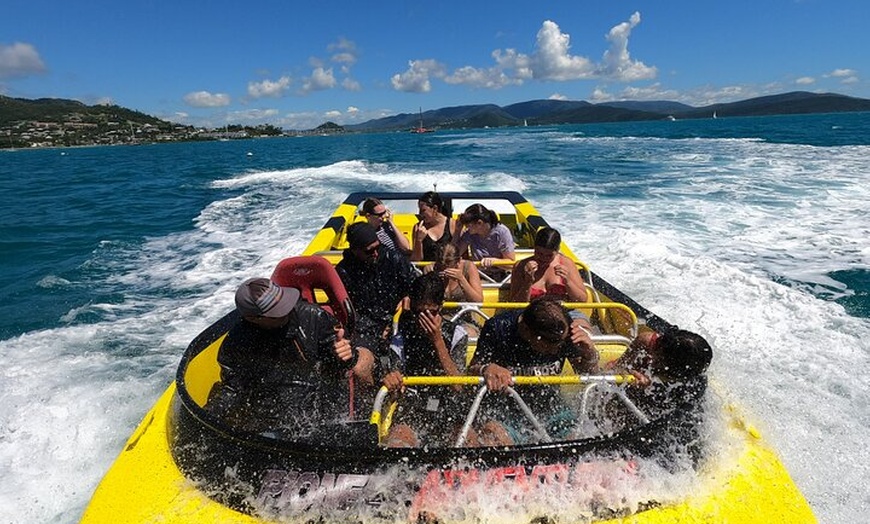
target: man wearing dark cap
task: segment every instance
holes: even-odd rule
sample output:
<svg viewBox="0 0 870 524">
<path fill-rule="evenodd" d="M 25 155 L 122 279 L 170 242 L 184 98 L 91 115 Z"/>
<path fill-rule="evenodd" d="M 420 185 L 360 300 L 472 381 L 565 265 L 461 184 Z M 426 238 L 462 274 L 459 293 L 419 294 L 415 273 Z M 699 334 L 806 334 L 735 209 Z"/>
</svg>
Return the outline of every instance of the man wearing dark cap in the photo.
<svg viewBox="0 0 870 524">
<path fill-rule="evenodd" d="M 336 269 L 350 297 L 358 316 L 357 323 L 357 335 L 354 341 L 354 346 L 370 349 L 378 359 L 377 365 L 386 370 L 392 369 L 392 363 L 385 360 L 391 358 L 386 336 L 393 317 L 400 303 L 408 294 L 411 282 L 419 273 L 406 258 L 394 250 L 390 250 L 383 247 L 373 226 L 365 222 L 357 222 L 348 227 L 346 235 L 349 247 L 344 251 L 342 260 L 336 265 Z"/>
<path fill-rule="evenodd" d="M 253 278 L 245 281 L 236 291 L 235 302 L 240 319 L 230 329 L 219 350 L 217 359 L 221 369 L 221 379 L 212 391 L 207 406 L 211 411 L 237 427 L 260 433 L 265 432 L 298 431 L 302 420 L 310 420 L 312 415 L 337 417 L 342 389 L 346 389 L 345 376 L 349 370 L 363 381 L 371 381 L 372 356 L 366 349 L 353 349 L 336 319 L 320 307 L 302 300 L 298 289 L 279 286 L 267 278 Z M 323 392 L 331 398 L 325 402 Z"/>
</svg>

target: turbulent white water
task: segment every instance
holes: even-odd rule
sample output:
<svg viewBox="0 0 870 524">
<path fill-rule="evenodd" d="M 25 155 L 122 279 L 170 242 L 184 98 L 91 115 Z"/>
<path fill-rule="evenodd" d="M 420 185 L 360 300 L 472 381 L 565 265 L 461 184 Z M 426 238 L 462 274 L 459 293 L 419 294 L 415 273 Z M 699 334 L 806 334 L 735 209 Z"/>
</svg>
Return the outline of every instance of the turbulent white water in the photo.
<svg viewBox="0 0 870 524">
<path fill-rule="evenodd" d="M 663 318 L 706 336 L 716 351 L 711 373 L 719 391 L 742 407 L 782 459 L 822 522 L 861 522 L 870 508 L 870 454 L 866 446 L 870 409 L 866 379 L 870 374 L 870 320 L 851 315 L 824 295 L 837 293 L 828 272 L 851 267 L 870 268 L 869 148 L 773 145 L 753 140 L 668 140 L 629 138 L 602 145 L 605 140 L 555 133 L 550 138 L 534 136 L 535 142 L 581 151 L 606 147 L 613 158 L 598 159 L 593 172 L 541 169 L 538 175 L 511 172 L 505 163 L 469 172 L 443 164 L 433 169 L 354 160 L 307 168 L 247 170 L 215 182 L 213 188 L 232 192 L 202 209 L 192 230 L 148 239 L 134 250 L 121 250 L 110 278 L 125 291 L 121 300 L 77 306 L 65 315 L 70 326 L 32 332 L 0 342 L 0 361 L 4 366 L 0 395 L 0 522 L 76 522 L 99 480 L 136 424 L 172 379 L 182 350 L 204 327 L 230 309 L 235 286 L 245 277 L 270 274 L 277 260 L 300 252 L 347 192 L 369 188 L 401 191 L 452 190 L 515 190 L 523 193 L 593 270 Z M 443 139 L 444 147 L 468 146 L 509 155 L 528 150 L 524 135 L 468 135 Z M 606 166 L 632 160 L 645 162 L 642 170 L 614 176 Z M 74 319 L 98 313 L 101 321 L 83 324 Z"/>
</svg>

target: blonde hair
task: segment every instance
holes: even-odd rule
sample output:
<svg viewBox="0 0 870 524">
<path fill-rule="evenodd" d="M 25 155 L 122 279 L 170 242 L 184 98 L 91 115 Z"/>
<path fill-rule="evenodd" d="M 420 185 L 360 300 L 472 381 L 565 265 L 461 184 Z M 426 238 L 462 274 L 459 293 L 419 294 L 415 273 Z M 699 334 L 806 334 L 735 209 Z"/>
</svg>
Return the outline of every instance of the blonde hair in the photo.
<svg viewBox="0 0 870 524">
<path fill-rule="evenodd" d="M 450 243 L 439 246 L 439 249 L 435 264 L 435 270 L 440 271 L 449 268 L 453 268 L 461 259 L 458 249 L 454 244 Z"/>
</svg>

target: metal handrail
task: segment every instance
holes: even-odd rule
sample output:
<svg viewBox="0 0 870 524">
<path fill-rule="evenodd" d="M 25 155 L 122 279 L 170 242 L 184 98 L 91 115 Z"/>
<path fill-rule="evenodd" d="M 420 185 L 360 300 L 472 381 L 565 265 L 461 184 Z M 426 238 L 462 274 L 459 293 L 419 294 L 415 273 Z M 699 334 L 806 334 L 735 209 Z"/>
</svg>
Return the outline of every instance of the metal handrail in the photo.
<svg viewBox="0 0 870 524">
<path fill-rule="evenodd" d="M 486 314 L 482 309 L 521 309 L 528 306 L 528 302 L 445 302 L 442 307 L 450 309 L 458 309 L 459 311 L 452 316 L 451 320 L 456 320 L 466 313 L 473 312 L 478 314 L 487 320 L 491 316 Z M 601 309 L 617 309 L 628 313 L 631 323 L 629 342 L 637 335 L 639 329 L 637 316 L 634 311 L 625 304 L 614 302 L 562 302 L 563 306 L 570 309 L 590 308 Z"/>
<path fill-rule="evenodd" d="M 403 378 L 403 386 L 473 386 L 478 385 L 482 386 L 477 394 L 461 431 L 454 446 L 459 447 L 464 443 L 488 389 L 485 385 L 485 379 L 481 376 L 409 376 Z M 633 383 L 636 379 L 632 374 L 587 374 L 580 375 L 513 376 L 511 381 L 513 386 L 568 385 L 605 383 L 617 385 Z M 532 424 L 539 435 L 544 441 L 549 442 L 551 438 L 544 427 L 521 397 L 511 386 L 505 389 L 514 400 Z M 384 402 L 390 390 L 383 385 L 376 394 L 370 419 L 370 423 L 378 427 L 378 436 L 383 435 L 387 432 L 382 430 Z"/>
</svg>

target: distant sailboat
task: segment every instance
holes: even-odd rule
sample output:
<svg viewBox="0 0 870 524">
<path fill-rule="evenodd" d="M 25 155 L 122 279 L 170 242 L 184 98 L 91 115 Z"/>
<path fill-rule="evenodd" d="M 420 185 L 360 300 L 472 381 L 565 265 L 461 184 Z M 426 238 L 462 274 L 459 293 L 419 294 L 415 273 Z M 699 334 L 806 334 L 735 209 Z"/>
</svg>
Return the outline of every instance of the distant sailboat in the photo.
<svg viewBox="0 0 870 524">
<path fill-rule="evenodd" d="M 423 126 L 422 106 L 420 108 L 419 119 L 419 124 L 417 128 L 410 129 L 412 133 L 429 133 L 434 131 L 434 129 L 428 129 Z"/>
<path fill-rule="evenodd" d="M 712 114 L 712 118 L 714 119 L 718 118 L 717 116 L 717 112 L 714 110 Z"/>
</svg>

